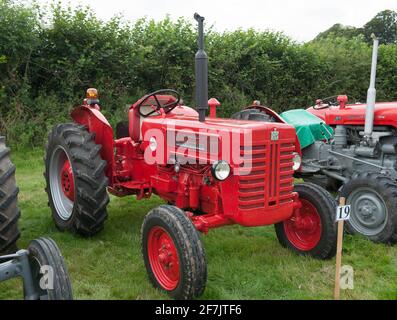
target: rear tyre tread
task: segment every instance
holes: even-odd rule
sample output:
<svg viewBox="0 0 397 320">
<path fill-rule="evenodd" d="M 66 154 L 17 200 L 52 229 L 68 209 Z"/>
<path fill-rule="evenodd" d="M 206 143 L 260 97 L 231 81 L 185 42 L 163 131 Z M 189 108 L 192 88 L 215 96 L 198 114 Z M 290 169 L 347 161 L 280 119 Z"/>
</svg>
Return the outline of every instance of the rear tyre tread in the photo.
<svg viewBox="0 0 397 320">
<path fill-rule="evenodd" d="M 17 201 L 19 189 L 16 185 L 15 176 L 15 172 L 16 170 L 10 159 L 10 149 L 6 146 L 4 137 L 0 137 L 0 254 L 14 253 L 17 249 L 16 243 L 20 236 L 20 232 L 18 227 L 18 223 L 20 216 L 20 212 Z"/>
<path fill-rule="evenodd" d="M 109 202 L 109 197 L 107 193 L 108 179 L 105 174 L 105 169 L 107 164 L 100 156 L 101 146 L 95 143 L 94 134 L 89 133 L 85 126 L 79 125 L 75 123 L 57 124 L 50 133 L 46 149 L 45 160 L 46 170 L 44 174 L 47 184 L 45 189 L 49 198 L 49 205 L 52 211 L 55 224 L 62 231 L 69 230 L 84 236 L 92 236 L 103 229 L 104 223 L 107 218 L 107 211 L 106 207 Z M 51 191 L 49 180 L 49 165 L 51 157 L 51 153 L 57 145 L 62 146 L 68 155 L 72 165 L 75 185 L 75 199 L 72 216 L 69 220 L 63 221 L 59 218 L 52 200 Z"/>
</svg>

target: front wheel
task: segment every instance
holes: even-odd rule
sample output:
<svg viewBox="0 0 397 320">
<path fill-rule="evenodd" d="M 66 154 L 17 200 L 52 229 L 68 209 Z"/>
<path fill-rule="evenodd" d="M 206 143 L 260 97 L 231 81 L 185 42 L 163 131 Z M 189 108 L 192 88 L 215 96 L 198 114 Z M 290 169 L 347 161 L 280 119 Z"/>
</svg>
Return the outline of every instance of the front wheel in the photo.
<svg viewBox="0 0 397 320">
<path fill-rule="evenodd" d="M 34 288 L 37 293 L 40 300 L 72 300 L 72 290 L 70 281 L 64 260 L 56 243 L 51 238 L 40 238 L 30 242 L 28 247 L 30 268 L 31 270 Z"/>
<path fill-rule="evenodd" d="M 198 297 L 204 292 L 207 276 L 205 253 L 197 231 L 192 223 L 182 210 L 174 206 L 168 205 L 162 205 L 148 212 L 143 223 L 141 232 L 142 246 L 142 253 L 146 269 L 150 280 L 154 286 L 166 292 L 176 299 L 192 299 Z"/>
<path fill-rule="evenodd" d="M 320 259 L 327 259 L 331 258 L 335 255 L 336 249 L 337 230 L 335 221 L 336 209 L 336 202 L 328 192 L 324 189 L 311 183 L 303 183 L 295 186 L 295 190 L 299 195 L 299 200 L 301 204 L 301 208 L 295 211 L 289 219 L 275 225 L 277 237 L 282 246 L 286 247 L 299 254 L 308 255 Z"/>
</svg>

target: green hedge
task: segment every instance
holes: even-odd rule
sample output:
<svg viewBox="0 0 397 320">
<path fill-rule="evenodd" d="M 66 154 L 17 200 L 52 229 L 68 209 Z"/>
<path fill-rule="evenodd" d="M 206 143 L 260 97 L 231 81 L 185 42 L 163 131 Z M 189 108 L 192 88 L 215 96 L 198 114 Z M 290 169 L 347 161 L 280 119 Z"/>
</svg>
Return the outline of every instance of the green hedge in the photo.
<svg viewBox="0 0 397 320">
<path fill-rule="evenodd" d="M 180 91 L 186 104 L 194 105 L 194 55 L 196 50 L 196 30 L 191 18 L 174 21 L 167 18 L 159 22 L 144 19 L 128 23 L 117 17 L 108 22 L 100 21 L 88 8 L 64 9 L 54 4 L 49 12 L 39 7 L 26 7 L 8 0 L 0 0 L 0 132 L 6 135 L 14 146 L 28 146 L 41 145 L 49 128 L 58 122 L 67 120 L 70 109 L 82 100 L 87 87 L 94 86 L 100 91 L 103 111 L 113 124 L 126 117 L 125 105 L 133 102 L 143 94 L 161 88 L 172 88 Z M 254 99 L 258 99 L 278 111 L 311 105 L 316 98 L 346 93 L 356 101 L 364 101 L 369 80 L 371 48 L 361 39 L 330 38 L 304 44 L 297 43 L 280 33 L 237 30 L 233 32 L 220 33 L 207 29 L 206 48 L 210 58 L 209 94 L 222 102 L 220 113 L 224 118 L 245 106 Z M 380 49 L 377 87 L 379 100 L 397 99 L 397 45 L 382 45 Z"/>
</svg>

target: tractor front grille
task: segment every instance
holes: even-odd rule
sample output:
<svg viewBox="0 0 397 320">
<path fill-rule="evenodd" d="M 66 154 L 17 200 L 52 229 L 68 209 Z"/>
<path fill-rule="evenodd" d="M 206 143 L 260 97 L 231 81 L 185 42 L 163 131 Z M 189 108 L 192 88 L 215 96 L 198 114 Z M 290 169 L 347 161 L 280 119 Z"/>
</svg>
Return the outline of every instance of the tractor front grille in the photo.
<svg viewBox="0 0 397 320">
<path fill-rule="evenodd" d="M 238 190 L 238 205 L 240 210 L 261 209 L 277 206 L 292 201 L 293 181 L 293 152 L 295 149 L 293 142 L 281 140 L 279 141 L 273 141 L 269 144 L 255 145 L 250 148 L 240 147 L 240 154 L 244 161 L 240 164 L 238 180 L 239 185 Z M 248 161 L 249 157 L 251 157 L 252 161 Z"/>
</svg>

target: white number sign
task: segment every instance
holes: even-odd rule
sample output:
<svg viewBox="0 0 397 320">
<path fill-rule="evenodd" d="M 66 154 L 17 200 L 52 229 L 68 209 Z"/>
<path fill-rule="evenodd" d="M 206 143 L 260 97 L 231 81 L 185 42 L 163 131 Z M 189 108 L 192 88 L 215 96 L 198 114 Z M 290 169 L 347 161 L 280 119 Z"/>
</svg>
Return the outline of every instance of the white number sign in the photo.
<svg viewBox="0 0 397 320">
<path fill-rule="evenodd" d="M 338 221 L 345 220 L 349 220 L 350 218 L 351 207 L 350 205 L 346 205 L 344 206 L 339 206 L 337 207 L 337 211 L 336 220 Z"/>
</svg>

